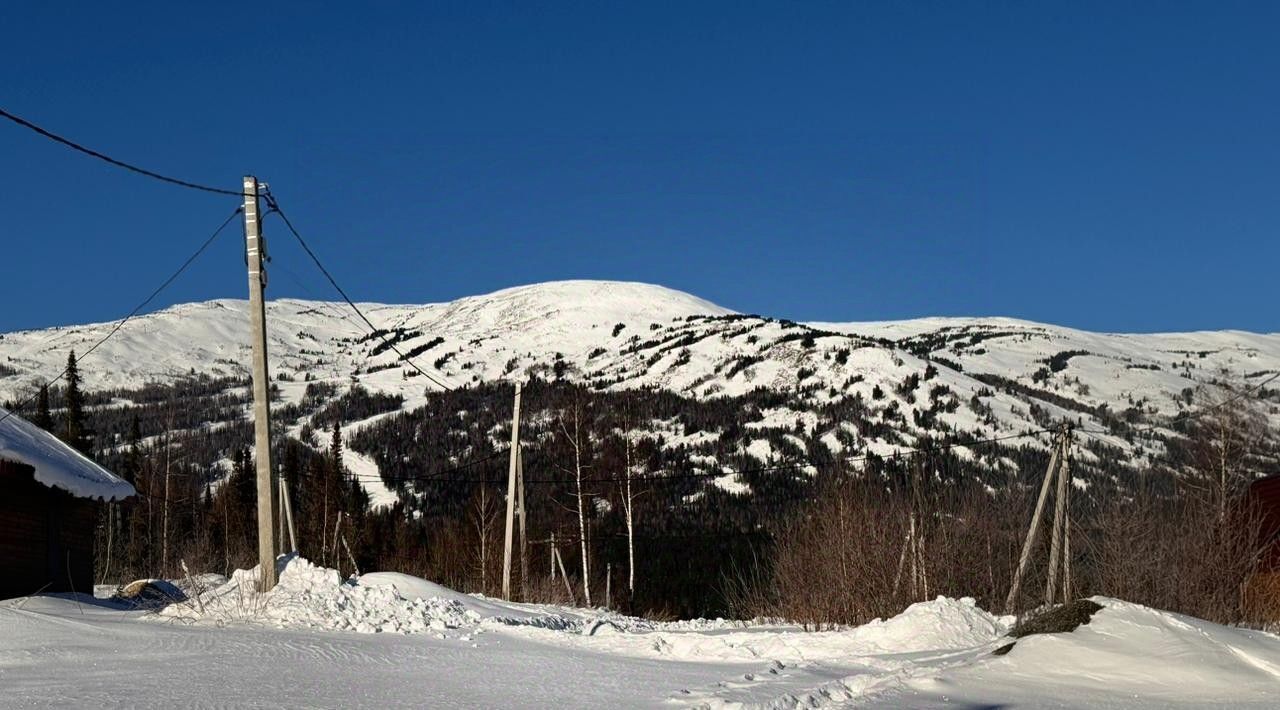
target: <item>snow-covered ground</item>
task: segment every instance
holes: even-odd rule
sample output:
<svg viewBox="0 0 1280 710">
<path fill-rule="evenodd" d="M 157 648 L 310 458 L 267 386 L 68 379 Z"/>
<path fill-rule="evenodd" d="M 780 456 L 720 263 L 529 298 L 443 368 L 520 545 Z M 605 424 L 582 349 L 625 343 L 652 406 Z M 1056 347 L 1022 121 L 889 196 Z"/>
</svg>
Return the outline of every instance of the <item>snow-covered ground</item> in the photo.
<svg viewBox="0 0 1280 710">
<path fill-rule="evenodd" d="M 1005 657 L 990 654 L 1005 643 L 1008 619 L 996 618 L 965 600 L 942 599 L 915 605 L 894 618 L 844 630 L 808 634 L 793 626 L 712 621 L 659 623 L 598 611 L 518 604 L 466 595 L 405 575 L 382 573 L 341 581 L 335 573 L 296 559 L 284 570 L 278 588 L 266 597 L 251 592 L 254 573 L 245 571 L 194 599 L 153 612 L 132 610 L 105 598 L 35 597 L 0 602 L 0 689 L 5 707 L 647 707 L 664 705 L 718 707 L 1273 707 L 1280 688 L 1280 636 L 1237 630 L 1106 598 L 1090 623 L 1071 633 L 1025 637 Z"/>
</svg>

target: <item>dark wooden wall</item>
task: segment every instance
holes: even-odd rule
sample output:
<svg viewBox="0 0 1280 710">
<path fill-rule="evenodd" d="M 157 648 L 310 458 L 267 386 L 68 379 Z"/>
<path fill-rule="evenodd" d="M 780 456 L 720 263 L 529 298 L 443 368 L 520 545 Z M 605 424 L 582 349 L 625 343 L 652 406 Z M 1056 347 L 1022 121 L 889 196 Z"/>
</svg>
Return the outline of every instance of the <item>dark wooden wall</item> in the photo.
<svg viewBox="0 0 1280 710">
<path fill-rule="evenodd" d="M 36 482 L 31 468 L 0 460 L 0 599 L 30 595 L 39 591 L 92 593 L 94 566 L 93 539 L 97 515 L 97 502 L 78 498 Z"/>
</svg>

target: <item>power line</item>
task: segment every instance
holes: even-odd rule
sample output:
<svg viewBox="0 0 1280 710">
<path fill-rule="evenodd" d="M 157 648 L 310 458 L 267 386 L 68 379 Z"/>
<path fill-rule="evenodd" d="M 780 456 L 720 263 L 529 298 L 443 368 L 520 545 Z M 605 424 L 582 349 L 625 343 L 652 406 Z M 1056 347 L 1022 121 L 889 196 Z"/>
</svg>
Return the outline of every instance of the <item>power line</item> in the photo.
<svg viewBox="0 0 1280 710">
<path fill-rule="evenodd" d="M 95 351 L 108 340 L 121 330 L 123 326 L 149 304 L 181 275 L 216 239 L 229 224 L 243 211 L 238 205 L 226 220 L 167 278 L 128 314 L 114 325 L 110 331 L 79 356 L 77 360 L 81 361 Z M 41 390 L 61 380 L 69 373 L 69 366 L 59 374 L 42 385 Z M 17 405 L 16 410 L 24 409 L 39 397 L 38 391 Z M 13 409 L 0 418 L 1 423 L 13 414 Z"/>
<path fill-rule="evenodd" d="M 0 108 L 0 116 L 47 138 L 84 154 L 135 173 L 161 181 L 190 189 L 212 193 L 243 197 L 249 195 L 237 190 L 229 190 L 200 184 L 158 173 L 117 159 L 58 135 L 33 123 Z"/>
<path fill-rule="evenodd" d="M 265 197 L 272 212 L 278 214 L 288 229 L 317 267 L 343 299 L 376 335 L 380 330 L 373 324 L 342 288 L 293 225 L 272 194 L 267 190 Z M 436 385 L 447 391 L 451 391 L 455 388 L 434 377 L 419 366 L 399 349 L 391 339 L 389 331 L 381 343 L 387 346 L 399 356 L 401 360 L 407 363 L 420 374 Z"/>
<path fill-rule="evenodd" d="M 340 319 L 351 325 L 353 330 L 361 337 L 366 335 L 367 331 L 347 315 L 343 313 L 333 304 L 318 297 L 303 281 L 299 276 L 282 264 L 273 264 L 274 268 L 282 270 L 290 280 L 311 298 L 313 302 Z"/>
</svg>

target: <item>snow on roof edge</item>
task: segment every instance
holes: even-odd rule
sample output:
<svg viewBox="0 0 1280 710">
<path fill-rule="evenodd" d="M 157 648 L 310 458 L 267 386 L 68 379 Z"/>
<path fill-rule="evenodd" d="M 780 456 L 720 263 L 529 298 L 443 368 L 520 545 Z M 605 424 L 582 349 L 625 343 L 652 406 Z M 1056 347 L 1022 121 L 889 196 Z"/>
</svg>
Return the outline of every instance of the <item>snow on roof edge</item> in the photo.
<svg viewBox="0 0 1280 710">
<path fill-rule="evenodd" d="M 132 485 L 89 459 L 54 436 L 4 408 L 0 408 L 0 458 L 33 467 L 35 480 L 46 486 L 63 490 L 77 497 L 116 501 L 135 495 L 136 491 Z"/>
</svg>

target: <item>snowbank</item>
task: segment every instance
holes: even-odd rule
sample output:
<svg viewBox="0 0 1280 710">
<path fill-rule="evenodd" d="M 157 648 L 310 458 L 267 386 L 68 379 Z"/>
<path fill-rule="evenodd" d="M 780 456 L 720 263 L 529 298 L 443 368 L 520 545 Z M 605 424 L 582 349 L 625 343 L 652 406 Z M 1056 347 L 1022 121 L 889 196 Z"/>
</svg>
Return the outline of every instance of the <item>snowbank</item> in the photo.
<svg viewBox="0 0 1280 710">
<path fill-rule="evenodd" d="M 671 663 L 721 669 L 735 676 L 729 681 L 680 689 L 671 698 L 685 704 L 787 707 L 853 702 L 890 707 L 942 707 L 953 703 L 1069 706 L 1116 705 L 1139 707 L 1230 705 L 1268 707 L 1280 688 L 1280 636 L 1232 628 L 1116 600 L 1096 598 L 1104 608 L 1072 633 L 1034 635 L 1020 639 L 1009 654 L 995 657 L 991 651 L 1007 642 L 1009 620 L 979 609 L 973 599 L 940 598 L 912 605 L 894 617 L 836 631 L 806 633 L 793 626 L 744 625 L 720 620 L 663 624 L 601 611 L 513 603 L 460 593 L 429 581 L 398 573 L 376 573 L 343 581 L 336 572 L 297 558 L 283 558 L 278 587 L 266 594 L 255 593 L 256 571 L 237 571 L 227 583 L 188 602 L 164 608 L 155 618 L 371 633 L 422 634 L 477 643 L 535 643 L 552 653 L 602 659 L 646 658 L 645 663 Z"/>
<path fill-rule="evenodd" d="M 930 650 L 957 650 L 981 646 L 1005 634 L 1008 628 L 1000 619 L 977 607 L 975 600 L 968 597 L 957 600 L 939 596 L 935 600 L 913 604 L 901 613 L 887 620 L 876 620 L 848 631 L 848 641 L 863 652 L 906 653 Z"/>
<path fill-rule="evenodd" d="M 1008 630 L 1004 621 L 978 608 L 972 599 L 939 598 L 932 601 L 915 604 L 896 617 L 838 631 L 804 632 L 797 626 L 752 624 L 721 620 L 661 623 L 617 615 L 601 615 L 581 629 L 586 638 L 572 639 L 563 634 L 537 634 L 545 642 L 584 646 L 607 653 L 705 663 L 767 662 L 779 668 L 802 664 L 846 662 L 854 658 L 882 657 L 927 652 L 955 653 L 993 648 Z M 877 666 L 899 668 L 910 664 L 906 659 L 889 663 L 876 661 Z"/>
<path fill-rule="evenodd" d="M 464 594 L 427 580 L 402 573 L 388 572 L 364 574 L 357 579 L 360 586 L 389 588 L 395 590 L 403 600 L 447 600 L 455 602 L 478 618 L 506 624 L 522 624 L 562 630 L 578 626 L 582 621 L 557 612 L 562 610 L 548 611 L 547 607 L 517 604 L 470 594 Z"/>
<path fill-rule="evenodd" d="M 989 644 L 1007 632 L 1002 621 L 978 608 L 972 599 L 939 599 L 913 605 L 894 618 L 850 629 L 818 633 L 797 633 L 795 627 L 755 626 L 724 620 L 702 620 L 661 623 L 605 611 L 508 602 L 459 592 L 410 575 L 382 571 L 343 581 L 335 570 L 319 567 L 300 557 L 283 558 L 277 587 L 267 594 L 256 593 L 257 569 L 235 571 L 230 581 L 185 603 L 166 608 L 160 615 L 221 624 L 231 622 L 264 623 L 281 627 L 381 633 L 413 633 L 455 631 L 470 634 L 486 629 L 518 627 L 551 643 L 582 644 L 613 653 L 717 662 L 769 659 L 787 663 L 862 655 L 969 649 Z"/>
<path fill-rule="evenodd" d="M 204 677 L 200 690 L 230 706 L 244 704 L 248 696 L 235 693 L 292 677 L 303 679 L 284 696 L 296 705 L 369 705 L 376 699 L 413 708 L 430 696 L 441 705 L 580 707 L 677 705 L 784 708 L 855 704 L 861 707 L 955 707 L 1272 708 L 1280 688 L 1280 636 L 1232 628 L 1111 599 L 1095 598 L 1104 608 L 1071 633 L 1025 636 L 1003 657 L 991 652 L 1006 642 L 1009 619 L 990 615 L 969 599 L 940 598 L 916 604 L 894 617 L 839 631 L 807 633 L 794 626 L 745 625 L 718 620 L 665 624 L 594 610 L 516 604 L 465 594 L 407 575 L 380 572 L 352 580 L 298 558 L 283 558 L 279 585 L 270 594 L 255 593 L 256 571 L 239 571 L 222 586 L 155 614 L 129 617 L 239 625 L 213 636 L 187 629 L 143 629 L 107 605 L 80 605 L 68 599 L 36 597 L 0 603 L 0 665 L 5 668 L 6 690 L 23 700 L 48 699 L 51 663 L 39 653 L 63 660 L 69 648 L 93 660 L 77 667 L 97 675 L 64 697 L 89 702 L 111 687 L 111 698 L 153 698 L 158 693 L 189 694 L 192 677 Z M 133 673 L 137 667 L 170 665 L 185 662 L 179 675 Z M 383 632 L 378 635 L 337 637 L 297 632 L 292 629 Z M 545 682 L 546 678 L 574 678 L 575 683 Z M 508 683 L 488 682 L 501 673 Z"/>
<path fill-rule="evenodd" d="M 265 595 L 257 592 L 258 569 L 237 570 L 226 583 L 161 611 L 161 617 L 222 624 L 233 622 L 262 623 L 280 627 L 377 633 L 476 632 L 483 621 L 493 625 L 528 626 L 559 631 L 582 629 L 592 612 L 518 604 L 460 593 L 436 583 L 401 573 L 372 573 L 344 581 L 336 570 L 320 567 L 298 556 L 281 557 L 277 586 Z"/>
<path fill-rule="evenodd" d="M 132 485 L 103 468 L 64 443 L 56 437 L 0 406 L 0 458 L 28 465 L 34 469 L 35 480 L 47 486 L 60 489 L 79 497 L 101 499 L 109 501 L 119 500 L 135 495 L 135 490 Z"/>
<path fill-rule="evenodd" d="M 1075 698 L 1075 705 L 1103 704 L 1118 693 L 1145 698 L 1150 702 L 1201 706 L 1273 701 L 1280 696 L 1280 637 L 1269 633 L 1235 628 L 1114 599 L 1099 597 L 1093 599 L 1104 607 L 1089 622 L 1070 633 L 1030 636 L 1019 640 L 1008 655 L 965 669 L 950 680 L 975 696 L 992 697 L 992 688 L 1039 685 L 1071 689 L 1063 695 Z"/>
<path fill-rule="evenodd" d="M 481 617 L 454 599 L 436 597 L 405 599 L 392 586 L 364 586 L 349 580 L 343 581 L 335 570 L 319 567 L 300 557 L 283 558 L 284 565 L 275 588 L 263 595 L 257 592 L 258 569 L 236 571 L 229 582 L 185 604 L 171 606 L 161 611 L 161 616 L 217 623 L 239 622 L 264 623 L 281 627 L 372 633 L 417 633 L 474 628 Z"/>
</svg>

